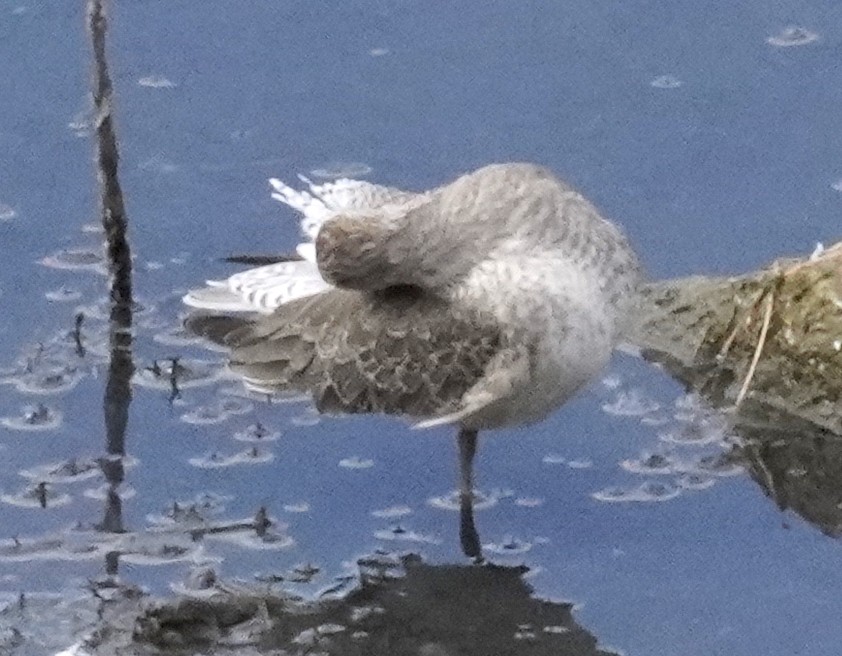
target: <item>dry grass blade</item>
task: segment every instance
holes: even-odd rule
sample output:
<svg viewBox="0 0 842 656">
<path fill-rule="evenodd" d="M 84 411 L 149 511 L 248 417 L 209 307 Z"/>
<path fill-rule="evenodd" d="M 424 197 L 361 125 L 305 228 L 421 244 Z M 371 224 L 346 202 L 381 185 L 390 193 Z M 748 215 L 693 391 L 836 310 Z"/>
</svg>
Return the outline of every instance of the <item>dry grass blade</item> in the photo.
<svg viewBox="0 0 842 656">
<path fill-rule="evenodd" d="M 767 292 L 763 321 L 757 343 L 750 366 L 736 400 L 735 407 L 739 407 L 746 395 L 750 386 L 752 380 L 764 346 L 765 345 L 774 305 L 774 291 Z"/>
</svg>

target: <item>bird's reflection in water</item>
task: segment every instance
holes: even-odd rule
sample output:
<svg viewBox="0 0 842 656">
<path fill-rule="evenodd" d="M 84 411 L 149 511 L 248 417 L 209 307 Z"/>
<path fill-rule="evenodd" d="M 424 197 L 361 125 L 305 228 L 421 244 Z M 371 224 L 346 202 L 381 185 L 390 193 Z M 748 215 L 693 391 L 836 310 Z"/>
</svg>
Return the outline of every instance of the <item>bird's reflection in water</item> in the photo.
<svg viewBox="0 0 842 656">
<path fill-rule="evenodd" d="M 104 632 L 96 651 L 123 648 L 131 643 L 132 654 L 158 653 L 159 649 L 211 650 L 217 654 L 249 652 L 259 654 L 340 654 L 444 656 L 450 654 L 565 654 L 610 656 L 613 652 L 598 648 L 596 637 L 574 621 L 572 604 L 536 599 L 524 578 L 527 567 L 428 565 L 413 555 L 399 557 L 379 552 L 359 560 L 355 586 L 339 595 L 329 594 L 314 602 L 275 592 L 227 588 L 214 578 L 209 579 L 220 592 L 210 596 L 203 594 L 139 611 L 139 617 L 122 611 L 109 632 Z"/>
</svg>

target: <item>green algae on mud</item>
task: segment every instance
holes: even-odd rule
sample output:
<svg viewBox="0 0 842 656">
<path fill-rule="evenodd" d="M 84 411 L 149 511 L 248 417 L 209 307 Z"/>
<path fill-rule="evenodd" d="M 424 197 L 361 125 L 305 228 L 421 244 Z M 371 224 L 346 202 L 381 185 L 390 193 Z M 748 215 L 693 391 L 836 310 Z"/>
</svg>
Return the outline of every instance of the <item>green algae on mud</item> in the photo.
<svg viewBox="0 0 842 656">
<path fill-rule="evenodd" d="M 640 319 L 631 340 L 648 360 L 661 363 L 675 377 L 719 408 L 732 408 L 735 428 L 768 426 L 777 429 L 789 425 L 795 430 L 825 431 L 842 437 L 842 410 L 839 403 L 842 392 L 842 242 L 803 260 L 778 260 L 761 271 L 730 278 L 691 277 L 654 283 L 645 288 Z"/>
</svg>

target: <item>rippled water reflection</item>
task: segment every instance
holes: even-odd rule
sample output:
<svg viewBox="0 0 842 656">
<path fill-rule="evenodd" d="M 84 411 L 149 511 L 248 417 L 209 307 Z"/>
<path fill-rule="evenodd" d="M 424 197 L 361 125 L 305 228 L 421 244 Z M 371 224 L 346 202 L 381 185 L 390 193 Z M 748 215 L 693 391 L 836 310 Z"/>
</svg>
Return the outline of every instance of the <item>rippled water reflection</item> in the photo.
<svg viewBox="0 0 842 656">
<path fill-rule="evenodd" d="M 173 590 L 206 600 L 222 590 L 248 585 L 326 603 L 287 620 L 296 630 L 285 650 L 345 650 L 391 630 L 419 654 L 453 653 L 471 621 L 514 653 L 557 653 L 575 643 L 587 653 L 777 655 L 803 653 L 836 656 L 839 643 L 842 454 L 834 437 L 784 434 L 768 425 L 749 435 L 731 435 L 723 418 L 657 371 L 629 356 L 618 356 L 604 378 L 542 425 L 489 436 L 480 443 L 476 521 L 484 547 L 500 570 L 462 566 L 459 555 L 454 446 L 447 431 L 417 432 L 392 419 L 320 417 L 302 398 L 277 400 L 247 395 L 224 371 L 224 358 L 182 331 L 180 296 L 189 285 L 233 271 L 218 260 L 231 253 L 283 252 L 297 241 L 294 217 L 269 199 L 267 178 L 356 176 L 421 189 L 493 160 L 529 159 L 559 170 L 629 231 L 654 275 L 737 271 L 838 238 L 841 135 L 837 2 L 795 6 L 607 5 L 584 2 L 542 6 L 505 3 L 417 6 L 354 2 L 332 9 L 257 1 L 234 10 L 218 3 L 116 3 L 111 46 L 117 68 L 118 114 L 139 301 L 133 324 L 135 373 L 124 453 L 106 441 L 102 409 L 110 346 L 100 227 L 92 221 L 91 116 L 85 99 L 88 65 L 80 7 L 21 3 L 4 11 L 4 48 L 15 93 L 0 108 L 4 185 L 0 192 L 0 455 L 0 648 L 35 655 L 71 643 L 46 618 L 67 617 L 67 631 L 78 636 L 96 622 L 97 598 Z M 398 632 L 408 615 L 424 628 L 414 637 Z M 364 600 L 365 585 L 377 580 L 373 599 Z M 426 563 L 401 560 L 419 552 Z"/>
</svg>

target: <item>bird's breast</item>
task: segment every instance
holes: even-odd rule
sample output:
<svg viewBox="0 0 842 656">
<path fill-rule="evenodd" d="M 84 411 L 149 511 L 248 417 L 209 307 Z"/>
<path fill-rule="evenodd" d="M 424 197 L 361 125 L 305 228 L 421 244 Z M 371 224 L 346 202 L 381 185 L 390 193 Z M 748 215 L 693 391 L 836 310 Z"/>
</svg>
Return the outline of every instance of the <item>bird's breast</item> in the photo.
<svg viewBox="0 0 842 656">
<path fill-rule="evenodd" d="M 551 257 L 533 257 L 504 258 L 484 262 L 473 270 L 454 294 L 454 302 L 466 304 L 495 319 L 512 346 L 524 346 L 530 355 L 530 374 L 528 383 L 515 390 L 508 402 L 503 424 L 510 425 L 540 420 L 596 377 L 609 360 L 617 339 L 617 314 L 611 304 L 597 271 L 563 258 Z"/>
</svg>

